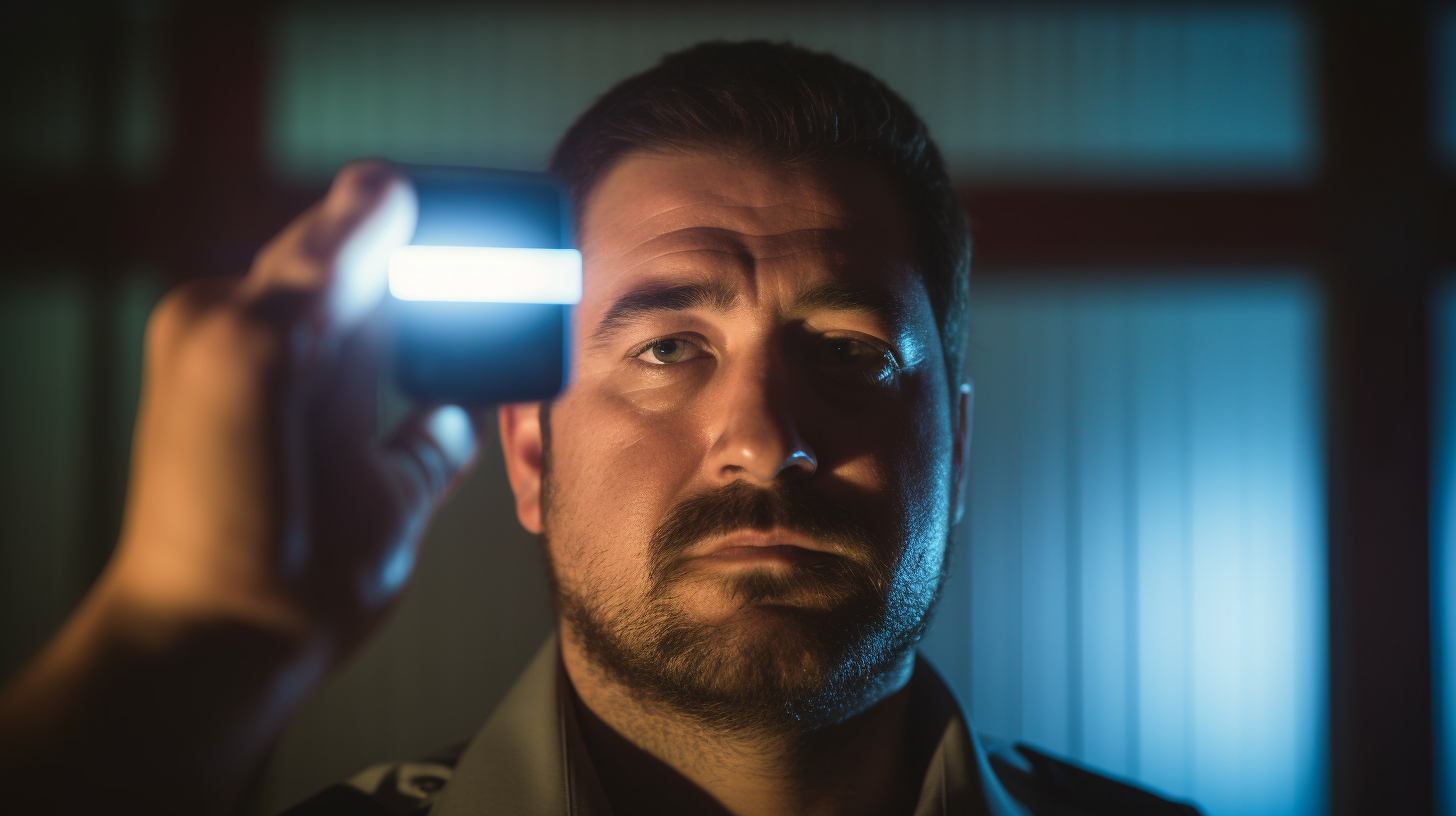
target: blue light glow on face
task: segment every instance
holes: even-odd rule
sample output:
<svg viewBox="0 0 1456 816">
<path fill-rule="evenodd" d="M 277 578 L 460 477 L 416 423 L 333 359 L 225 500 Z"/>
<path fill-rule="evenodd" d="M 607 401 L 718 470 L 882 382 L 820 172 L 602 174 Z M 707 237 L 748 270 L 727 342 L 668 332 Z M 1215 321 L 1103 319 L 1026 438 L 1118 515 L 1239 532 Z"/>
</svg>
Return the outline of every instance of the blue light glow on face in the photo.
<svg viewBox="0 0 1456 816">
<path fill-rule="evenodd" d="M 580 302 L 582 293 L 581 253 L 573 249 L 554 249 L 442 246 L 405 246 L 394 251 L 389 262 L 389 291 L 400 300 L 556 304 L 572 305 Z"/>
</svg>

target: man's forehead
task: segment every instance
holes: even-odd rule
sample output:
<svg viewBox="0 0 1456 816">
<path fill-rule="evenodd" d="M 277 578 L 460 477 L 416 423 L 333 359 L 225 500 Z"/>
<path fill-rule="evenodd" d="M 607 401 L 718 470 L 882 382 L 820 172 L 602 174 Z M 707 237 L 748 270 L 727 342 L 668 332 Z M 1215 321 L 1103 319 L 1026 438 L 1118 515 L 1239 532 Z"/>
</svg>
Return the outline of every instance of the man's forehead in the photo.
<svg viewBox="0 0 1456 816">
<path fill-rule="evenodd" d="M 717 227 L 759 235 L 788 230 L 849 227 L 853 222 L 866 220 L 863 204 L 873 202 L 873 196 L 854 196 L 855 187 L 864 187 L 872 175 L 866 168 L 841 164 L 794 167 L 764 160 L 697 154 L 670 155 L 639 153 L 623 158 L 600 180 L 587 203 L 582 224 L 586 242 L 648 227 L 654 233 L 696 226 Z"/>
<path fill-rule="evenodd" d="M 601 293 L 642 276 L 694 270 L 704 274 L 714 267 L 745 269 L 763 263 L 776 263 L 777 268 L 885 275 L 888 262 L 900 267 L 913 256 L 907 215 L 885 174 L 869 166 L 841 163 L 792 168 L 765 161 L 730 159 L 706 155 L 668 156 L 639 153 L 622 161 L 599 183 L 584 209 L 581 243 L 587 261 L 588 289 Z"/>
</svg>

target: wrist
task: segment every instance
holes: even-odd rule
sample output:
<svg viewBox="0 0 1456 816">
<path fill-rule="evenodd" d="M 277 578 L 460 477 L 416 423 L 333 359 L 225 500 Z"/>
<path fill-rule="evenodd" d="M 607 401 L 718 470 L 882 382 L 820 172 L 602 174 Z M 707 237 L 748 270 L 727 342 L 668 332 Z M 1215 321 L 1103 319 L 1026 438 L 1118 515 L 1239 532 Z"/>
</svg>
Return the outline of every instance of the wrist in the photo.
<svg viewBox="0 0 1456 816">
<path fill-rule="evenodd" d="M 172 783 L 151 792 L 164 798 L 136 804 L 148 812 L 210 812 L 236 800 L 291 715 L 326 674 L 325 650 L 309 645 L 288 628 L 213 609 L 159 604 L 155 597 L 139 597 L 107 576 L 100 581 L 55 639 L 0 695 L 0 778 L 43 782 L 42 789 L 62 792 L 54 812 L 95 812 L 89 805 L 137 797 L 146 784 L 130 775 L 139 768 L 166 769 Z M 77 789 L 72 773 L 82 773 L 88 784 Z"/>
<path fill-rule="evenodd" d="M 172 664 L 218 678 L 231 677 L 264 687 L 311 670 L 321 673 L 331 651 L 324 637 L 293 604 L 256 593 L 233 593 L 203 587 L 193 591 L 138 581 L 121 564 L 119 569 L 107 570 L 76 614 L 75 626 L 93 654 L 108 654 L 117 661 L 144 665 Z"/>
</svg>

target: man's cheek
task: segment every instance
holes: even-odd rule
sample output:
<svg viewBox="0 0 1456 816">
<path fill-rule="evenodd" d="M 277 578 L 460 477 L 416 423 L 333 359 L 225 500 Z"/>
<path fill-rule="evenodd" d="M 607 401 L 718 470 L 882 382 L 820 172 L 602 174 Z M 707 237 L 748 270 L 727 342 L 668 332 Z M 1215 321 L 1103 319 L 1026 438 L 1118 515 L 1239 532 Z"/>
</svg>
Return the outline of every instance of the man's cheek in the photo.
<svg viewBox="0 0 1456 816">
<path fill-rule="evenodd" d="M 648 416 L 665 416 L 692 410 L 694 402 L 701 397 L 704 386 L 702 372 L 663 372 L 649 370 L 636 372 L 635 375 L 614 377 L 609 386 L 610 399 L 618 410 Z"/>
<path fill-rule="evenodd" d="M 591 432 L 578 436 L 558 460 L 563 473 L 560 499 L 564 517 L 571 518 L 572 538 L 588 548 L 572 554 L 575 561 L 601 567 L 629 564 L 634 572 L 647 572 L 647 546 L 665 514 L 692 481 L 700 462 L 692 444 L 694 424 L 681 416 L 651 417 L 601 408 L 586 413 L 594 415 Z"/>
<path fill-rule="evenodd" d="M 623 474 L 637 474 L 644 479 L 655 479 L 664 484 L 678 485 L 698 469 L 710 440 L 716 436 L 712 418 L 705 409 L 703 400 L 684 393 L 659 401 L 653 411 L 643 408 L 636 391 L 615 396 L 600 409 L 599 416 L 610 429 L 603 437 L 599 448 L 603 461 L 608 461 Z"/>
</svg>

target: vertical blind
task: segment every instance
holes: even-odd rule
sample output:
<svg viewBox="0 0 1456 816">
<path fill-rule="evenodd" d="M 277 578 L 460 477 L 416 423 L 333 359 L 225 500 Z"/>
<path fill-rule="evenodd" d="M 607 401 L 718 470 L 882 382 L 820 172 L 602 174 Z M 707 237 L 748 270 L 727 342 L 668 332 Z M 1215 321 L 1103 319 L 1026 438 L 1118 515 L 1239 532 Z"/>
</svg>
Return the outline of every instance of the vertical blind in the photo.
<svg viewBox="0 0 1456 816">
<path fill-rule="evenodd" d="M 993 736 L 1026 741 L 1198 802 L 1210 816 L 1325 813 L 1326 636 L 1318 297 L 1295 277 L 1236 282 L 1121 282 L 982 285 L 974 298 L 969 365 L 977 389 L 969 511 L 959 530 L 955 568 L 926 648 L 962 695 L 978 728 Z"/>
</svg>

